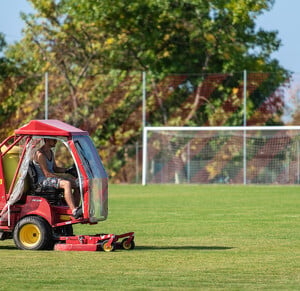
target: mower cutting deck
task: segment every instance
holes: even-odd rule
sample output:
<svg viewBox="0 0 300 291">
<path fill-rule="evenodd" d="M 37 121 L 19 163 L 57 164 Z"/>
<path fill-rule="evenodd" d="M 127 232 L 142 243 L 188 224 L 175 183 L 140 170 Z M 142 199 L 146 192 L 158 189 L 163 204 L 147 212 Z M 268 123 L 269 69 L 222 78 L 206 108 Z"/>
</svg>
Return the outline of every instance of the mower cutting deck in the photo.
<svg viewBox="0 0 300 291">
<path fill-rule="evenodd" d="M 134 238 L 134 232 L 129 232 L 131 233 L 126 233 L 121 235 L 107 234 L 85 235 L 59 237 L 60 242 L 56 243 L 54 249 L 60 251 L 98 251 L 102 250 L 106 252 L 110 252 L 116 249 L 121 249 L 130 250 L 135 247 Z M 123 239 L 120 243 L 118 240 L 123 238 Z"/>
</svg>

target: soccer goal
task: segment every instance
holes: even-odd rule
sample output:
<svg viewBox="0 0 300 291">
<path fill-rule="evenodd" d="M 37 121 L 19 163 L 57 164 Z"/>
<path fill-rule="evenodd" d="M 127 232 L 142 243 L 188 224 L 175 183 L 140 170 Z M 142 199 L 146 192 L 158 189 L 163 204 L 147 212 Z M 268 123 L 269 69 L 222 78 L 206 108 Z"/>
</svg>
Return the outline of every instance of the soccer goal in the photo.
<svg viewBox="0 0 300 291">
<path fill-rule="evenodd" d="M 180 184 L 184 183 L 205 184 L 217 183 L 228 184 L 300 184 L 300 126 L 250 126 L 248 127 L 144 127 L 143 138 L 143 174 L 142 181 L 143 185 L 153 183 L 169 183 Z"/>
</svg>

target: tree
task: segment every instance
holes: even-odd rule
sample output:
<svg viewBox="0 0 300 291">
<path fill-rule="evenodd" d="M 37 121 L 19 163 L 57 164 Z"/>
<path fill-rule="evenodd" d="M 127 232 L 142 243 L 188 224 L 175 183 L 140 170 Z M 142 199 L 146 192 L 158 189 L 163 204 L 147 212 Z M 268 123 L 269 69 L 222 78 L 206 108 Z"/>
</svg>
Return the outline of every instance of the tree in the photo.
<svg viewBox="0 0 300 291">
<path fill-rule="evenodd" d="M 272 8 L 273 0 L 246 1 L 196 0 L 192 1 L 180 0 L 168 0 L 162 1 L 150 0 L 142 1 L 116 0 L 113 4 L 107 0 L 100 1 L 70 0 L 57 1 L 49 0 L 42 1 L 30 0 L 38 13 L 31 15 L 22 15 L 27 24 L 26 36 L 21 43 L 31 52 L 31 57 L 23 61 L 32 69 L 31 60 L 39 71 L 51 71 L 62 75 L 68 87 L 72 102 L 73 122 L 79 124 L 85 117 L 80 115 L 78 89 L 86 76 L 104 73 L 114 70 L 144 70 L 152 74 L 152 87 L 153 97 L 159 106 L 162 118 L 161 123 L 168 124 L 170 117 L 157 87 L 159 82 L 171 73 L 196 73 L 202 76 L 194 81 L 196 95 L 189 112 L 182 124 L 194 123 L 198 120 L 197 111 L 205 97 L 200 94 L 203 83 L 203 74 L 212 73 L 230 73 L 244 70 L 253 71 L 276 72 L 276 79 L 282 81 L 286 76 L 285 70 L 279 66 L 277 61 L 271 59 L 271 55 L 280 45 L 276 32 L 268 32 L 255 28 L 255 18 L 265 10 Z"/>
<path fill-rule="evenodd" d="M 6 65 L 5 61 L 5 57 L 1 56 L 3 57 L 0 57 L 0 76 L 3 76 L 5 73 L 5 69 Z M 0 53 L 2 53 L 3 49 L 6 45 L 5 38 L 4 40 L 4 36 L 1 32 L 0 35 Z"/>
<path fill-rule="evenodd" d="M 271 53 L 277 50 L 280 44 L 276 33 L 255 29 L 255 17 L 271 7 L 274 1 L 270 0 L 248 1 L 242 0 L 238 1 L 202 0 L 193 1 L 179 0 L 173 0 L 157 1 L 153 0 L 139 1 L 119 0 L 115 1 L 113 6 L 109 0 L 99 1 L 95 0 L 87 1 L 82 0 L 76 1 L 71 0 L 63 2 L 67 3 L 68 8 L 67 12 L 78 21 L 83 21 L 94 24 L 98 33 L 106 32 L 106 42 L 110 44 L 111 52 L 111 65 L 118 67 L 151 71 L 157 74 L 165 73 L 206 72 L 224 72 L 239 71 L 245 69 L 253 69 L 261 71 L 270 61 Z"/>
<path fill-rule="evenodd" d="M 246 1 L 242 0 L 238 1 L 203 0 L 187 1 L 183 0 L 161 1 L 150 0 L 142 1 L 116 0 L 112 6 L 110 0 L 99 1 L 69 0 L 68 5 L 68 12 L 78 21 L 86 21 L 93 23 L 98 33 L 106 33 L 106 42 L 111 50 L 108 63 L 111 68 L 120 67 L 128 70 L 133 69 L 144 70 L 153 74 L 152 87 L 153 95 L 160 109 L 161 117 L 160 123 L 166 124 L 170 123 L 170 117 L 157 88 L 159 80 L 163 80 L 169 73 L 196 73 L 202 76 L 194 81 L 195 97 L 187 117 L 182 121 L 181 125 L 198 122 L 197 111 L 205 97 L 200 94 L 204 79 L 203 74 L 212 73 L 231 73 L 245 70 L 257 72 L 271 72 L 278 82 L 282 82 L 287 76 L 286 71 L 280 66 L 276 60 L 271 59 L 271 54 L 279 48 L 281 42 L 277 38 L 277 33 L 273 31 L 267 32 L 261 29 L 256 29 L 255 18 L 266 10 L 271 9 L 274 2 L 273 0 Z M 250 96 L 253 100 L 253 109 L 261 105 L 263 96 Z M 212 108 L 208 102 L 207 106 Z"/>
<path fill-rule="evenodd" d="M 0 58 L 0 135 L 2 139 L 6 138 L 8 134 L 12 134 L 13 128 L 10 118 L 14 115 L 18 107 L 20 107 L 24 98 L 24 91 L 28 91 L 28 84 L 31 80 L 24 81 L 24 77 L 19 76 L 19 68 L 15 64 L 15 62 L 3 54 Z M 0 53 L 4 52 L 8 48 L 4 37 L 2 33 L 0 33 Z"/>
</svg>

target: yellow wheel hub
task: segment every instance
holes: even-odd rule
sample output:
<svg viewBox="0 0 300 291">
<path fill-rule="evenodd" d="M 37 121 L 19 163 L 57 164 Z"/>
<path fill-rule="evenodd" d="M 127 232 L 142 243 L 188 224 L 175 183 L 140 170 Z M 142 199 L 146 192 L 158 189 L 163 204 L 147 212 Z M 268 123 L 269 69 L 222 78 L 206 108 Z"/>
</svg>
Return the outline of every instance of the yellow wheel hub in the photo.
<svg viewBox="0 0 300 291">
<path fill-rule="evenodd" d="M 128 243 L 128 241 L 124 241 L 123 243 L 123 247 L 126 251 L 127 250 L 131 249 L 131 243 Z"/>
<path fill-rule="evenodd" d="M 109 245 L 108 246 L 108 241 L 104 243 L 103 243 L 102 247 L 105 252 L 110 252 L 114 250 L 115 248 L 115 246 L 113 242 Z"/>
<path fill-rule="evenodd" d="M 34 247 L 40 242 L 41 238 L 41 234 L 40 229 L 34 224 L 29 224 L 31 223 L 27 224 L 26 224 L 20 229 L 19 234 L 19 238 L 21 243 L 26 247 L 30 248 Z"/>
<path fill-rule="evenodd" d="M 112 250 L 112 246 L 110 245 L 109 247 L 108 244 L 109 243 L 105 243 L 103 247 L 104 251 L 106 252 L 110 252 Z"/>
</svg>

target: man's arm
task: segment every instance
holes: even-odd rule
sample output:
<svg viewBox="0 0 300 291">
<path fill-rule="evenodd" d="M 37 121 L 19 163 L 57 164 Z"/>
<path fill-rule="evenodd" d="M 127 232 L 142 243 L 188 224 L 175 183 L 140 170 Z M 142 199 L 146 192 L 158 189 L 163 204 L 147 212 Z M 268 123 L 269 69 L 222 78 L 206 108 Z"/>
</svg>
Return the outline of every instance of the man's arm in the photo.
<svg viewBox="0 0 300 291">
<path fill-rule="evenodd" d="M 58 167 L 54 158 L 52 159 L 54 159 L 54 163 L 53 168 L 54 172 L 58 174 L 57 176 L 60 177 L 62 177 L 66 179 L 71 181 L 73 186 L 71 187 L 75 186 L 73 184 L 76 179 L 75 177 L 74 177 L 70 174 L 66 174 L 66 170 L 68 169 L 62 167 Z M 65 174 L 63 175 L 58 175 L 60 174 Z"/>
<path fill-rule="evenodd" d="M 59 168 L 56 164 L 55 158 L 54 160 L 54 164 L 53 169 L 55 173 L 65 173 L 66 172 L 66 168 L 60 167 Z"/>
<path fill-rule="evenodd" d="M 48 168 L 45 155 L 40 152 L 37 152 L 36 158 L 38 163 L 39 163 L 40 167 L 44 174 L 46 178 L 53 177 L 57 177 L 57 175 L 55 175 L 55 173 L 50 172 L 50 170 Z"/>
</svg>

